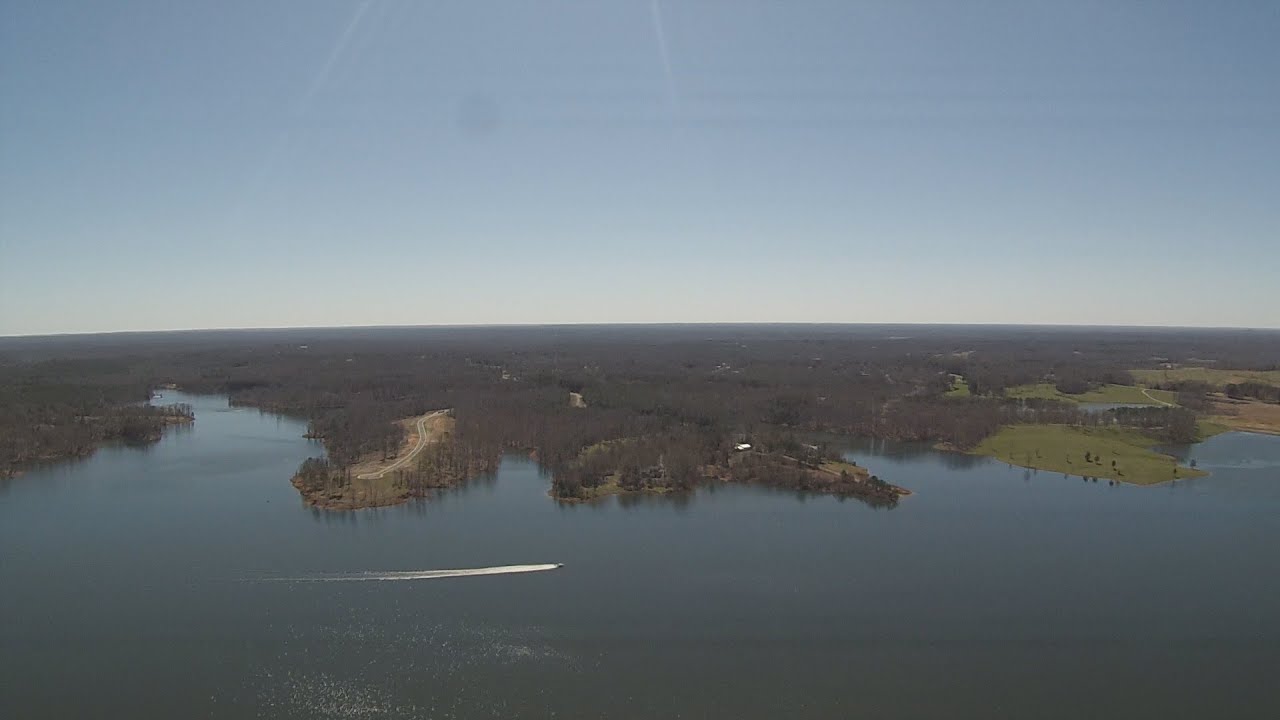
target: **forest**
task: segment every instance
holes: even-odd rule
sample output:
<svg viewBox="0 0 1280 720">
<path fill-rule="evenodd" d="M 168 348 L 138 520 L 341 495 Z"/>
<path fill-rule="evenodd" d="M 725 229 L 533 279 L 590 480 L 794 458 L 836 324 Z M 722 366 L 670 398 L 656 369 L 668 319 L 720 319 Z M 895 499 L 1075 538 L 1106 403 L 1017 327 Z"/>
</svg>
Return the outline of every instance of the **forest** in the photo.
<svg viewBox="0 0 1280 720">
<path fill-rule="evenodd" d="M 158 441 L 167 426 L 193 421 L 191 407 L 183 404 L 156 406 L 148 404 L 153 383 L 127 362 L 89 359 L 59 360 L 34 363 L 8 363 L 0 367 L 0 478 L 14 475 L 37 463 L 87 456 L 106 442 L 119 442 L 142 445 Z"/>
<path fill-rule="evenodd" d="M 529 453 L 552 477 L 552 494 L 563 499 L 587 499 L 600 489 L 683 491 L 715 478 L 842 494 L 881 504 L 897 501 L 890 481 L 823 470 L 836 455 L 812 437 L 825 433 L 920 441 L 964 451 L 1010 424 L 1124 425 L 1176 443 L 1192 439 L 1207 387 L 1179 387 L 1179 406 L 1094 413 L 1062 401 L 1004 397 L 1005 389 L 1029 383 L 1049 382 L 1066 394 L 1106 385 L 1134 385 L 1129 369 L 1198 363 L 1257 371 L 1280 367 L 1280 334 L 1274 331 L 861 325 L 658 325 L 263 330 L 0 339 L 0 471 L 10 475 L 36 462 L 85 454 L 106 440 L 148 442 L 189 408 L 153 408 L 145 404 L 153 387 L 174 386 L 191 393 L 225 393 L 234 404 L 305 418 L 311 436 L 323 440 L 327 456 L 299 468 L 299 477 L 312 486 L 345 482 L 351 466 L 364 457 L 394 453 L 403 433 L 395 421 L 438 409 L 451 408 L 457 424 L 447 443 L 422 455 L 401 480 L 413 495 L 495 469 L 503 452 Z M 1274 399 L 1273 388 L 1229 387 L 1226 392 Z M 955 375 L 965 379 L 967 397 L 949 397 Z"/>
</svg>

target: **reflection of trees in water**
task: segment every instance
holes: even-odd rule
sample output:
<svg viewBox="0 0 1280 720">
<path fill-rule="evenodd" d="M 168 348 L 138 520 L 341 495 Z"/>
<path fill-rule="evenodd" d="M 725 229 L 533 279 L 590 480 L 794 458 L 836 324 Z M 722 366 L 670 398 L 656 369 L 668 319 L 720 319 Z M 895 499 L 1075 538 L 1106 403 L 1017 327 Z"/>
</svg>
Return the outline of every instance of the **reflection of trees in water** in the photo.
<svg viewBox="0 0 1280 720">
<path fill-rule="evenodd" d="M 1160 446 L 1153 448 L 1155 452 L 1169 455 L 1175 458 L 1182 464 L 1187 464 L 1191 458 L 1193 445 L 1174 445 L 1170 446 Z"/>
<path fill-rule="evenodd" d="M 846 459 L 857 460 L 861 457 L 871 457 L 898 460 L 908 460 L 939 453 L 930 443 L 915 441 L 899 441 L 880 438 L 859 437 L 843 435 L 821 434 L 820 438 L 832 447 L 841 449 Z"/>
<path fill-rule="evenodd" d="M 991 462 L 990 458 L 962 453 L 956 452 L 930 451 L 937 455 L 940 462 L 949 469 L 961 470 L 970 469 Z"/>
<path fill-rule="evenodd" d="M 828 498 L 833 498 L 838 502 L 843 504 L 851 500 L 877 510 L 890 510 L 897 507 L 897 503 L 872 496 L 865 497 L 798 490 L 780 490 L 776 491 L 787 495 L 803 505 L 811 500 L 822 500 Z"/>
<path fill-rule="evenodd" d="M 496 471 L 479 474 L 467 481 L 470 485 L 482 487 L 491 488 L 496 485 L 498 476 Z M 455 493 L 461 491 L 463 488 L 460 486 L 447 489 L 447 490 Z"/>
<path fill-rule="evenodd" d="M 843 455 L 845 459 L 869 466 L 886 460 L 904 464 L 923 459 L 931 459 L 952 470 L 966 470 L 978 467 L 991 462 L 990 458 L 959 452 L 939 450 L 933 447 L 929 443 L 910 441 L 898 441 L 875 438 L 855 438 L 843 437 L 839 446 L 844 448 Z"/>
<path fill-rule="evenodd" d="M 323 524 L 332 526 L 337 525 L 354 525 L 358 524 L 359 518 L 359 514 L 352 512 L 335 512 L 312 506 L 310 509 L 313 520 Z"/>
<path fill-rule="evenodd" d="M 628 509 L 647 507 L 660 507 L 673 508 L 677 510 L 686 510 L 692 503 L 697 491 L 689 491 L 687 492 L 678 492 L 656 493 L 645 492 L 623 493 L 616 496 L 619 506 Z"/>
</svg>

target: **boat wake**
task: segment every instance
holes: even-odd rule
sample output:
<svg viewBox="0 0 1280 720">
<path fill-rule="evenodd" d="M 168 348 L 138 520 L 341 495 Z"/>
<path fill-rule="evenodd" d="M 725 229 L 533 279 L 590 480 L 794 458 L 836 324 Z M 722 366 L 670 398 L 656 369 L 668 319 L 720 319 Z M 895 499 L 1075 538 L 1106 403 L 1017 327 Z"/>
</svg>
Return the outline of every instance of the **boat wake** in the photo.
<svg viewBox="0 0 1280 720">
<path fill-rule="evenodd" d="M 285 578 L 271 578 L 271 580 L 291 582 L 358 582 L 381 581 L 407 581 L 479 576 L 514 574 L 547 571 L 562 567 L 562 564 L 547 564 L 515 565 L 465 569 L 345 573 L 337 573 Z"/>
</svg>

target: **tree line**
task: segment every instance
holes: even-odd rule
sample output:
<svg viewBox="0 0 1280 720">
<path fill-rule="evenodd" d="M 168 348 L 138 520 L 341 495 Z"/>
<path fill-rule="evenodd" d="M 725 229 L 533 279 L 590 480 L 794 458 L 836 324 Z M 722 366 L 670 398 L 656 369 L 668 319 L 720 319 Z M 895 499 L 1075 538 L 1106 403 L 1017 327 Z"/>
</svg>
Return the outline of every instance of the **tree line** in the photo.
<svg viewBox="0 0 1280 720">
<path fill-rule="evenodd" d="M 787 443 L 814 433 L 832 432 L 972 447 L 1008 423 L 1130 423 L 1154 432 L 1183 433 L 1187 420 L 1178 412 L 1100 417 L 1066 403 L 1002 398 L 1005 388 L 1046 380 L 1071 393 L 1102 383 L 1133 383 L 1125 369 L 1192 357 L 1211 357 L 1226 366 L 1255 367 L 1277 346 L 1273 339 L 1208 331 L 1101 331 L 998 328 L 885 328 L 873 326 L 656 326 L 652 327 L 486 328 L 279 331 L 176 334 L 72 343 L 1 342 L 0 467 L 15 468 L 37 459 L 82 454 L 108 438 L 151 438 L 165 421 L 143 405 L 151 388 L 170 383 L 194 393 L 226 393 L 232 402 L 307 419 L 308 434 L 323 441 L 327 456 L 298 469 L 306 484 L 342 483 L 360 458 L 393 454 L 402 440 L 398 419 L 452 407 L 456 420 L 453 436 L 404 476 L 415 492 L 494 470 L 503 452 L 532 453 L 553 479 L 553 492 L 570 497 L 603 482 L 682 489 L 702 481 L 710 468 L 729 468 L 734 444 L 750 438 L 761 448 L 788 448 L 745 456 L 738 478 L 801 487 L 814 480 Z M 944 398 L 954 372 L 970 382 L 975 398 Z M 580 393 L 586 407 L 571 407 L 569 393 Z"/>
</svg>

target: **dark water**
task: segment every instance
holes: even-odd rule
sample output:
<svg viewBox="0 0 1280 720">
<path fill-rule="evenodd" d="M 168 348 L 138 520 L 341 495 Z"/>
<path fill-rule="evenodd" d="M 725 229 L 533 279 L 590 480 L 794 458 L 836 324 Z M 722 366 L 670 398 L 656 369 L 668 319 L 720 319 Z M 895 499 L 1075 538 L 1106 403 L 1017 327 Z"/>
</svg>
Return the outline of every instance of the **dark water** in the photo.
<svg viewBox="0 0 1280 720">
<path fill-rule="evenodd" d="M 0 717 L 132 718 L 673 717 L 1169 718 L 1274 717 L 1280 704 L 1280 438 L 1230 433 L 1183 451 L 1214 475 L 1154 488 L 1116 487 L 901 446 L 864 444 L 850 453 L 876 473 L 918 492 L 893 510 L 751 488 L 723 487 L 684 499 L 654 498 L 563 508 L 546 497 L 547 482 L 527 460 L 508 459 L 498 476 L 425 503 L 357 513 L 325 514 L 303 508 L 287 479 L 300 460 L 319 451 L 296 422 L 171 393 L 196 406 L 197 424 L 148 449 L 107 448 L 85 462 L 50 467 L 0 485 Z M 321 572 L 458 568 L 547 562 L 566 563 L 556 572 L 409 582 L 299 583 L 270 580 Z"/>
</svg>

